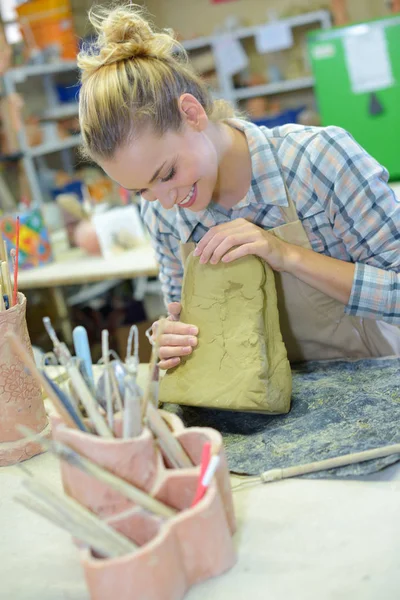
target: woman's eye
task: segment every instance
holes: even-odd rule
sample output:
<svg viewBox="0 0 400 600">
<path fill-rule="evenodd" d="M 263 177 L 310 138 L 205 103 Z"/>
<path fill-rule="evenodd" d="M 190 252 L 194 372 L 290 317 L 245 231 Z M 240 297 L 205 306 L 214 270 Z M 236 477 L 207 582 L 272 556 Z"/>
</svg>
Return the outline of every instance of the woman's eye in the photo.
<svg viewBox="0 0 400 600">
<path fill-rule="evenodd" d="M 175 176 L 176 172 L 176 170 L 174 166 L 170 171 L 166 177 L 162 178 L 161 179 L 162 182 L 166 182 L 170 180 Z"/>
</svg>

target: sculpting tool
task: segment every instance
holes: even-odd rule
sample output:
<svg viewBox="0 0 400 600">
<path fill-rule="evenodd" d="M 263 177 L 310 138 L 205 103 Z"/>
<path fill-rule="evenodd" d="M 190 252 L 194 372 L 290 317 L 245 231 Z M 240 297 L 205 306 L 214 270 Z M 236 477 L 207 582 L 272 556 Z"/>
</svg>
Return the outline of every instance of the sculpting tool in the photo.
<svg viewBox="0 0 400 600">
<path fill-rule="evenodd" d="M 202 485 L 203 478 L 205 474 L 206 470 L 211 458 L 211 442 L 206 442 L 203 444 L 201 460 L 200 471 L 198 482 L 194 498 L 191 506 L 194 506 L 198 502 L 201 497 Z"/>
<path fill-rule="evenodd" d="M 73 340 L 75 352 L 76 356 L 82 360 L 84 364 L 86 371 L 87 375 L 93 386 L 94 386 L 94 381 L 92 364 L 92 360 L 88 337 L 87 330 L 82 326 L 76 326 L 73 331 Z"/>
<path fill-rule="evenodd" d="M 156 408 L 150 403 L 149 403 L 146 416 L 148 425 L 154 436 L 160 443 L 167 457 L 176 468 L 193 468 L 193 463 L 183 448 L 180 442 L 176 439 Z"/>
<path fill-rule="evenodd" d="M 212 480 L 219 465 L 220 459 L 219 455 L 213 455 L 210 459 L 205 472 L 201 480 L 198 492 L 191 506 L 193 506 L 199 502 L 203 497 Z"/>
<path fill-rule="evenodd" d="M 0 311 L 2 311 L 6 310 L 5 304 L 3 296 L 3 289 L 1 283 L 0 284 Z"/>
<path fill-rule="evenodd" d="M 161 336 L 165 328 L 166 320 L 165 318 L 160 318 L 156 337 L 152 345 L 152 351 L 150 363 L 149 368 L 149 375 L 147 385 L 144 391 L 142 402 L 142 413 L 143 419 L 147 414 L 147 410 L 149 403 L 150 398 L 152 398 L 154 391 L 154 378 L 157 377 L 157 363 Z M 158 407 L 158 403 L 156 407 Z"/>
<path fill-rule="evenodd" d="M 7 261 L 3 261 L 1 264 L 1 272 L 6 295 L 7 295 L 8 301 L 9 306 L 11 306 L 12 294 L 12 290 L 10 274 Z"/>
<path fill-rule="evenodd" d="M 67 411 L 75 423 L 78 429 L 85 432 L 89 431 L 84 422 L 83 417 L 79 410 L 68 397 L 66 393 L 54 382 L 53 382 L 44 371 L 43 374 L 49 384 L 57 395 Z"/>
<path fill-rule="evenodd" d="M 120 556 L 135 550 L 137 546 L 121 534 L 112 528 L 75 500 L 63 493 L 51 488 L 37 477 L 33 477 L 32 474 L 26 467 L 22 466 L 21 469 L 31 477 L 23 480 L 23 486 L 29 491 L 52 508 L 52 510 L 60 511 L 60 516 L 68 523 L 82 527 L 93 537 L 104 542 L 114 556 Z"/>
<path fill-rule="evenodd" d="M 154 498 L 149 494 L 140 489 L 101 467 L 86 457 L 71 448 L 67 445 L 57 441 L 52 442 L 35 433 L 30 429 L 24 426 L 19 426 L 18 428 L 29 439 L 38 441 L 42 446 L 58 456 L 62 460 L 100 481 L 143 508 L 144 509 L 161 517 L 169 518 L 177 514 L 177 510 Z"/>
<path fill-rule="evenodd" d="M 17 302 L 18 286 L 18 279 L 19 257 L 19 249 L 20 227 L 20 219 L 17 215 L 16 224 L 16 245 L 15 262 L 13 265 L 13 279 L 14 277 L 13 292 L 12 305 L 15 306 Z"/>
<path fill-rule="evenodd" d="M 131 380 L 131 377 L 127 376 L 124 381 L 125 388 L 123 422 L 123 438 L 129 438 L 136 437 L 140 435 L 142 431 L 141 414 L 141 403 L 136 382 Z"/>
<path fill-rule="evenodd" d="M 105 392 L 107 413 L 107 418 L 108 424 L 111 429 L 113 428 L 114 419 L 113 412 L 113 397 L 111 385 L 110 363 L 109 360 L 109 333 L 106 329 L 102 331 L 101 339 L 102 347 L 102 357 L 104 365 L 105 388 Z"/>
<path fill-rule="evenodd" d="M 241 488 L 261 483 L 269 483 L 292 477 L 297 477 L 311 473 L 340 467 L 385 457 L 396 454 L 400 454 L 400 443 L 386 446 L 330 458 L 306 464 L 289 467 L 271 469 L 264 472 L 257 476 L 239 476 L 245 480 L 231 488 L 235 491 Z"/>
<path fill-rule="evenodd" d="M 137 375 L 139 364 L 139 335 L 137 326 L 133 325 L 130 329 L 127 344 L 127 348 L 125 362 L 126 367 L 131 375 Z M 134 352 L 132 356 L 132 349 L 133 339 L 134 341 Z"/>
</svg>

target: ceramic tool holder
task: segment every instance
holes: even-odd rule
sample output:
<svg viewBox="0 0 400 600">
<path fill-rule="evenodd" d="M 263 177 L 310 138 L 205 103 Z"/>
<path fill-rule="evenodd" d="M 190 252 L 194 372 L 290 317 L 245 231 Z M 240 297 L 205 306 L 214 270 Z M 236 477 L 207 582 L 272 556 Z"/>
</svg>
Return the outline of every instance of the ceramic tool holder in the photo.
<svg viewBox="0 0 400 600">
<path fill-rule="evenodd" d="M 50 435 L 50 429 L 43 402 L 41 390 L 37 383 L 25 369 L 23 364 L 20 360 L 12 351 L 5 339 L 6 333 L 11 332 L 16 334 L 29 352 L 32 352 L 26 321 L 26 299 L 23 293 L 18 293 L 18 302 L 15 306 L 0 312 L 0 466 L 10 465 L 27 459 L 41 452 L 42 448 L 40 444 L 25 440 L 22 434 L 17 430 L 17 425 L 23 425 L 38 433 Z"/>
<path fill-rule="evenodd" d="M 139 437 L 131 439 L 107 439 L 68 428 L 59 422 L 54 428 L 54 438 L 68 445 L 95 462 L 181 512 L 169 519 L 163 520 L 142 510 L 125 518 L 118 517 L 119 513 L 134 505 L 131 501 L 74 467 L 62 461 L 62 478 L 65 491 L 92 511 L 108 519 L 108 523 L 141 546 L 138 551 L 117 559 L 100 559 L 87 552 L 82 553 L 82 561 L 92 600 L 108 600 L 112 589 L 120 599 L 177 600 L 182 598 L 191 585 L 222 573 L 231 567 L 235 561 L 232 537 L 236 527 L 228 469 L 221 434 L 211 428 L 185 428 L 178 417 L 160 411 L 172 431 L 194 464 L 192 469 L 171 469 L 146 427 Z M 205 441 L 210 441 L 213 454 L 220 454 L 220 464 L 213 482 L 197 505 L 190 509 L 199 477 L 202 449 Z M 117 419 L 115 429 L 117 434 L 120 427 Z"/>
<path fill-rule="evenodd" d="M 194 508 L 189 508 L 197 485 L 197 474 L 188 470 L 173 470 L 156 492 L 155 497 L 160 500 L 181 511 L 173 518 L 167 521 L 157 521 L 143 511 L 118 522 L 114 521 L 113 526 L 141 546 L 137 551 L 119 558 L 111 559 L 98 559 L 86 550 L 81 553 L 81 560 L 90 593 L 91 600 L 108 600 L 113 597 L 124 600 L 181 600 L 191 586 L 223 573 L 234 565 L 236 558 L 231 535 L 221 497 L 216 482 L 212 482 L 205 495 Z"/>
</svg>

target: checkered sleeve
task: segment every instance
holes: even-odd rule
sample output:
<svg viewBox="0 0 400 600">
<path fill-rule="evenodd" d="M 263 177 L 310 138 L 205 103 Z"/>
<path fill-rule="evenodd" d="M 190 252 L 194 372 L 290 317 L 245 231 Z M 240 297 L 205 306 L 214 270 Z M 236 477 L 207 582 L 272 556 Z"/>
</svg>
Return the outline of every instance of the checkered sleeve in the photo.
<svg viewBox="0 0 400 600">
<path fill-rule="evenodd" d="M 309 150 L 313 184 L 319 201 L 323 203 L 336 237 L 344 242 L 350 260 L 357 265 L 349 302 L 345 309 L 348 314 L 377 319 L 400 325 L 400 203 L 388 184 L 388 172 L 357 144 L 349 134 L 340 128 L 328 127 L 315 137 Z"/>
<path fill-rule="evenodd" d="M 141 200 L 140 206 L 140 210 L 142 218 L 150 235 L 152 245 L 155 251 L 157 260 L 159 267 L 159 277 L 166 307 L 171 302 L 180 301 L 183 276 L 183 267 L 180 258 L 180 245 L 179 236 L 172 223 L 161 213 L 156 204 Z"/>
</svg>

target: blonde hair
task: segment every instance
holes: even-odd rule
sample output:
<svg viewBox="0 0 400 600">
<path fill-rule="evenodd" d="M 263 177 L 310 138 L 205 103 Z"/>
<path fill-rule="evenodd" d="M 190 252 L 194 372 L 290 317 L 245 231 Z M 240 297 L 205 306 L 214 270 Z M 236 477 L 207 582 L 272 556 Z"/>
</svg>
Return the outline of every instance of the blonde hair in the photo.
<svg viewBox="0 0 400 600">
<path fill-rule="evenodd" d="M 96 7 L 89 12 L 89 18 L 98 35 L 96 42 L 84 47 L 78 56 L 78 65 L 81 70 L 81 88 L 79 102 L 79 116 L 84 145 L 83 153 L 95 160 L 113 157 L 115 151 L 128 143 L 146 127 L 150 125 L 155 133 L 161 135 L 168 130 L 179 130 L 182 121 L 178 100 L 183 93 L 190 93 L 200 102 L 210 119 L 217 120 L 233 116 L 235 112 L 226 101 L 213 101 L 205 84 L 195 73 L 189 64 L 185 50 L 168 31 L 157 32 L 145 17 L 142 8 L 135 5 L 115 6 L 110 9 Z"/>
</svg>

